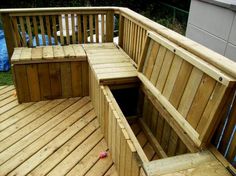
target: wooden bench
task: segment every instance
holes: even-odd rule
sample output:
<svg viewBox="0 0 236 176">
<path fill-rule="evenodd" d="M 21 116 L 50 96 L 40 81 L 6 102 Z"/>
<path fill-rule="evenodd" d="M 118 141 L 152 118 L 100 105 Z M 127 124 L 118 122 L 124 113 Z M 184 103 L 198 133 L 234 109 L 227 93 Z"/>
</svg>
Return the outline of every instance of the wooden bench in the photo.
<svg viewBox="0 0 236 176">
<path fill-rule="evenodd" d="M 139 82 L 135 85 L 138 92 L 138 101 L 137 106 L 138 112 L 133 116 L 132 120 L 137 120 L 158 156 L 152 161 L 150 161 L 130 125 L 132 123 L 122 109 L 120 98 L 121 97 L 122 89 L 131 93 L 134 89 L 126 90 L 129 85 L 128 81 L 124 85 L 115 86 L 115 90 L 121 90 L 119 96 L 116 95 L 112 85 L 117 83 L 114 79 L 110 82 L 106 82 L 109 76 L 117 74 L 112 72 L 117 69 L 118 63 L 123 65 L 122 61 L 129 63 L 128 59 L 119 57 L 122 50 L 111 45 L 95 45 L 90 49 L 91 45 L 85 46 L 90 66 L 90 96 L 99 120 L 101 128 L 107 142 L 112 155 L 113 160 L 119 174 L 123 175 L 124 169 L 128 172 L 132 171 L 133 175 L 139 175 L 141 165 L 144 171 L 143 175 L 159 175 L 186 170 L 190 173 L 196 168 L 199 172 L 203 172 L 202 166 L 211 167 L 211 170 L 206 173 L 210 175 L 219 169 L 219 175 L 228 175 L 227 171 L 224 167 L 210 152 L 201 150 L 207 150 L 211 138 L 220 119 L 222 107 L 226 107 L 230 100 L 230 96 L 234 86 L 235 86 L 236 80 L 221 70 L 206 62 L 200 58 L 159 35 L 148 31 L 142 54 L 138 69 L 133 72 L 131 67 L 124 72 L 121 68 L 118 72 L 117 79 L 125 78 L 130 69 L 134 76 L 138 78 Z M 131 98 L 125 94 L 123 101 L 127 101 Z M 167 167 L 162 167 L 162 164 L 166 165 L 169 162 L 173 166 Z M 106 70 L 106 65 L 110 65 L 112 69 Z M 176 161 L 180 161 L 176 166 L 174 165 Z M 106 59 L 100 55 L 106 55 Z M 209 165 L 214 162 L 214 166 Z M 185 163 L 192 163 L 189 165 Z"/>
<path fill-rule="evenodd" d="M 32 48 L 15 48 L 11 60 L 13 71 L 15 85 L 19 102 L 25 102 L 36 101 L 59 98 L 64 98 L 80 96 L 88 96 L 88 66 L 86 54 L 82 46 L 80 45 L 69 45 L 67 46 L 48 46 Z"/>
<path fill-rule="evenodd" d="M 119 84 L 121 83 L 137 81 L 137 70 L 133 64 L 132 63 L 130 58 L 123 50 L 113 43 L 104 43 L 102 44 L 86 44 L 85 43 L 84 48 L 86 51 L 91 71 L 92 71 L 96 78 L 99 84 Z"/>
</svg>

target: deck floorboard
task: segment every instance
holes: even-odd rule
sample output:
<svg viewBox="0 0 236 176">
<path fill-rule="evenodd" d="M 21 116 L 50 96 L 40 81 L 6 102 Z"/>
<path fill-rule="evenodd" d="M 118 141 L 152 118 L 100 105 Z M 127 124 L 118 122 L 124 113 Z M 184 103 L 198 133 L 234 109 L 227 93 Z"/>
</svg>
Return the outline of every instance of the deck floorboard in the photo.
<svg viewBox="0 0 236 176">
<path fill-rule="evenodd" d="M 18 104 L 14 91 L 15 91 L 13 86 L 0 87 L 0 171 L 0 175 L 29 175 L 33 176 L 44 175 L 95 175 L 100 176 L 104 175 L 117 176 L 117 172 L 113 163 L 106 143 L 103 135 L 101 131 L 97 117 L 95 113 L 89 97 L 62 99 Z M 103 159 L 99 159 L 99 153 L 102 151 L 107 151 L 109 156 Z"/>
</svg>

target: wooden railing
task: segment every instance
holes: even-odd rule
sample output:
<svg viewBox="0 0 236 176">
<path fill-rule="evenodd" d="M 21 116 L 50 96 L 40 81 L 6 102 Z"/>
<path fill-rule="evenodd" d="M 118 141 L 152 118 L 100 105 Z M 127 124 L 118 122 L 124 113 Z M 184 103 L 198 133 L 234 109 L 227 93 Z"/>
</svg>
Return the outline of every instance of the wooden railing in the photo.
<svg viewBox="0 0 236 176">
<path fill-rule="evenodd" d="M 233 99 L 231 104 L 227 107 L 225 107 L 225 109 L 223 112 L 224 115 L 213 137 L 212 142 L 227 160 L 235 167 L 236 167 L 236 163 L 235 159 L 236 153 L 236 102 L 235 97 L 232 96 Z"/>
<path fill-rule="evenodd" d="M 2 19 L 8 51 L 10 58 L 14 47 L 30 47 L 50 45 L 64 45 L 82 43 L 86 43 L 111 42 L 113 41 L 114 15 L 114 8 L 56 8 L 22 9 L 13 9 L 1 10 Z"/>
<path fill-rule="evenodd" d="M 40 36 L 42 40 L 42 45 L 46 45 L 59 44 L 63 45 L 75 43 L 102 42 L 113 42 L 114 26 L 114 15 L 119 15 L 119 45 L 133 60 L 137 67 L 139 67 L 142 53 L 146 39 L 146 35 L 148 31 L 158 34 L 178 46 L 203 60 L 207 63 L 215 67 L 235 79 L 236 77 L 236 63 L 213 51 L 159 24 L 154 22 L 147 18 L 127 8 L 111 7 L 91 7 L 79 8 L 48 8 L 26 9 L 0 9 L 9 56 L 11 56 L 14 48 L 24 46 L 33 47 L 34 42 L 36 46 L 40 45 L 39 40 Z M 236 143 L 235 124 L 236 105 L 232 103 L 231 114 L 229 110 L 229 107 L 232 102 L 232 98 L 227 101 L 222 110 L 219 111 L 220 115 L 218 120 L 220 121 L 219 126 L 215 126 L 217 129 L 212 142 L 215 146 L 219 146 L 219 150 L 232 164 L 234 160 L 236 151 L 235 147 Z M 231 90 L 230 97 L 233 97 L 235 90 L 234 86 Z M 48 36 L 48 43 L 46 43 L 46 36 Z M 29 38 L 28 43 L 26 38 L 27 34 Z"/>
</svg>

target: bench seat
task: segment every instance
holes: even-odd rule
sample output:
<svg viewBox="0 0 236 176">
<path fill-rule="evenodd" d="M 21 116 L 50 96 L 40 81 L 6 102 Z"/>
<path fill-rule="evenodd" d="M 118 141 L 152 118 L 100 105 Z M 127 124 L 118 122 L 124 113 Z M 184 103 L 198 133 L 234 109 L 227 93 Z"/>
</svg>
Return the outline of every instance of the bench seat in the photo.
<svg viewBox="0 0 236 176">
<path fill-rule="evenodd" d="M 64 62 L 66 58 L 66 61 L 85 61 L 86 59 L 86 54 L 82 46 L 83 45 L 68 45 L 66 46 L 47 46 L 32 48 L 23 47 L 15 48 L 11 59 L 11 63 L 14 64 L 19 64 L 36 63 L 55 62 Z"/>
<path fill-rule="evenodd" d="M 102 84 L 115 84 L 127 82 L 137 81 L 137 70 L 133 64 L 129 56 L 120 48 L 113 43 L 104 43 L 102 44 L 86 44 L 85 43 L 84 48 L 87 54 L 88 61 L 91 69 L 95 74 L 97 81 Z"/>
<path fill-rule="evenodd" d="M 87 57 L 82 45 L 78 45 L 56 46 L 47 46 L 32 48 L 15 48 L 13 55 L 11 59 L 14 81 L 19 103 L 26 102 L 45 100 L 51 99 L 84 96 L 88 96 L 88 68 Z"/>
</svg>

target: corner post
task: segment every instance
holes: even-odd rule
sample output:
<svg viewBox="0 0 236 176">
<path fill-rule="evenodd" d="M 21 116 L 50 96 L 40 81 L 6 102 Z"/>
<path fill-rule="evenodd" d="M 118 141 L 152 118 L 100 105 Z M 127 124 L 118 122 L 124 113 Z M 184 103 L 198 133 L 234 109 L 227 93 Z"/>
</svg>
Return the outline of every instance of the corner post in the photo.
<svg viewBox="0 0 236 176">
<path fill-rule="evenodd" d="M 113 11 L 108 11 L 106 15 L 106 42 L 113 42 L 114 28 L 114 11 L 112 10 Z"/>
<path fill-rule="evenodd" d="M 8 52 L 8 54 L 9 64 L 11 61 L 11 59 L 10 59 L 13 53 L 15 45 L 15 42 L 13 29 L 10 16 L 9 17 L 9 13 L 2 13 L 1 15 L 2 21 L 4 32 L 6 43 L 7 48 Z"/>
</svg>

